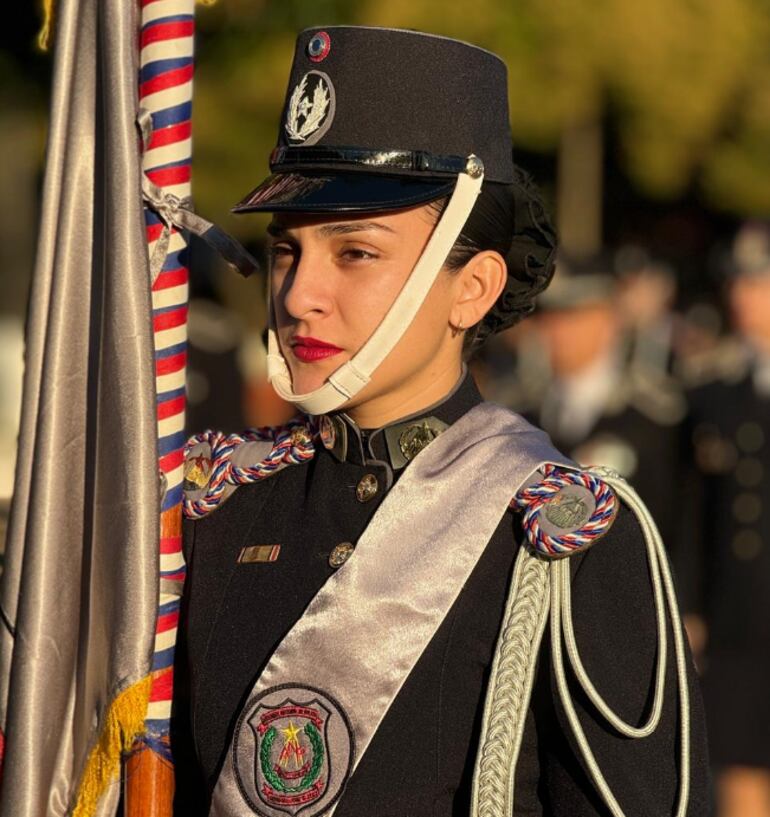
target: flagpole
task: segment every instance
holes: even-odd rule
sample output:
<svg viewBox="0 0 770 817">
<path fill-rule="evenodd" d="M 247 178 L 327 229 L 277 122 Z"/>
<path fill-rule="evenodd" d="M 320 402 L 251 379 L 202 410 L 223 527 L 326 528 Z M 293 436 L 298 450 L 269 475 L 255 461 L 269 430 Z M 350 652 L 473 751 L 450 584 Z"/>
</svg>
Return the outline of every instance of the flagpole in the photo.
<svg viewBox="0 0 770 817">
<path fill-rule="evenodd" d="M 159 242 L 165 246 L 165 258 L 152 287 L 152 300 L 156 382 L 159 464 L 164 491 L 160 520 L 160 560 L 161 584 L 152 671 L 152 685 L 146 723 L 146 735 L 126 762 L 126 817 L 171 817 L 175 781 L 169 739 L 173 677 L 173 657 L 178 622 L 180 597 L 186 571 L 181 548 L 181 502 L 182 498 L 188 286 L 187 243 L 184 233 L 164 223 L 152 209 L 144 208 L 149 256 L 154 259 Z M 191 145 L 191 116 L 193 77 L 194 0 L 140 0 L 141 12 L 139 106 L 151 115 L 152 130 L 147 139 L 142 162 L 143 173 L 165 193 L 183 199 L 190 195 Z"/>
</svg>

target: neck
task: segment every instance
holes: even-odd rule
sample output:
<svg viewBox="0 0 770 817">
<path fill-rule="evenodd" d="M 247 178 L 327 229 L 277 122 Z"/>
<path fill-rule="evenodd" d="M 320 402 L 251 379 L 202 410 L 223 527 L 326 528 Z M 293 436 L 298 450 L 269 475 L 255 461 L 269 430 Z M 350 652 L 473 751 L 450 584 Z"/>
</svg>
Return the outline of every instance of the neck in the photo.
<svg viewBox="0 0 770 817">
<path fill-rule="evenodd" d="M 446 364 L 438 364 L 420 372 L 418 376 L 406 379 L 394 388 L 346 409 L 346 414 L 361 428 L 368 429 L 379 428 L 416 413 L 442 400 L 457 384 L 463 372 L 462 365 L 458 359 Z"/>
</svg>

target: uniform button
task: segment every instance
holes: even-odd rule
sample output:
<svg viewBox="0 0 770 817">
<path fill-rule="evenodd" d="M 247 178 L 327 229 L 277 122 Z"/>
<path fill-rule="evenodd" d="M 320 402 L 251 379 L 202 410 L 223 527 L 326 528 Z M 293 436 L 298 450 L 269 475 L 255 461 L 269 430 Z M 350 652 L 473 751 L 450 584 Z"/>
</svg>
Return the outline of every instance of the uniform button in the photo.
<svg viewBox="0 0 770 817">
<path fill-rule="evenodd" d="M 329 556 L 329 565 L 334 568 L 339 568 L 347 561 L 354 552 L 355 546 L 349 542 L 343 542 L 334 547 Z"/>
<path fill-rule="evenodd" d="M 356 497 L 359 502 L 364 503 L 370 501 L 378 493 L 379 485 L 377 478 L 374 474 L 365 474 L 356 486 Z"/>
<path fill-rule="evenodd" d="M 745 457 L 740 460 L 737 465 L 735 471 L 735 477 L 739 484 L 745 487 L 750 488 L 758 486 L 761 482 L 763 478 L 763 465 L 758 459 L 750 457 Z"/>
<path fill-rule="evenodd" d="M 756 494 L 750 493 L 741 493 L 734 500 L 732 506 L 733 516 L 741 523 L 746 524 L 750 524 L 754 522 L 759 518 L 762 508 L 760 497 Z"/>
<path fill-rule="evenodd" d="M 764 433 L 762 428 L 757 422 L 744 422 L 738 428 L 736 434 L 736 441 L 740 449 L 748 453 L 753 453 L 759 451 L 762 447 L 764 443 Z"/>
<path fill-rule="evenodd" d="M 733 552 L 736 557 L 741 560 L 746 561 L 752 560 L 758 556 L 762 548 L 762 540 L 759 534 L 753 530 L 741 530 L 733 538 L 731 543 Z"/>
</svg>

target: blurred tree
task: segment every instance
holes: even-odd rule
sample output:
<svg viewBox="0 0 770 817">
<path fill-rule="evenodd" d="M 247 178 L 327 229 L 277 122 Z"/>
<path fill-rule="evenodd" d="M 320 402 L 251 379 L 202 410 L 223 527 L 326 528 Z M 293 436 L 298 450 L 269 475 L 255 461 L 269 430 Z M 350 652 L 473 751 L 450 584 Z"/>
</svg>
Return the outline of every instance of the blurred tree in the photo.
<svg viewBox="0 0 770 817">
<path fill-rule="evenodd" d="M 370 0 L 361 13 L 374 24 L 410 26 L 468 39 L 500 53 L 509 65 L 513 130 L 515 142 L 534 149 L 559 149 L 562 179 L 559 184 L 560 229 L 563 238 L 598 240 L 600 220 L 596 212 L 601 196 L 601 122 L 611 116 L 619 132 L 623 167 L 642 194 L 663 199 L 679 195 L 696 179 L 713 205 L 743 214 L 770 214 L 770 150 L 770 58 L 767 47 L 770 30 L 770 8 L 765 0 L 650 0 L 632 4 L 625 0 L 595 0 L 592 4 L 575 0 L 519 0 L 515 3 L 491 0 L 453 6 L 451 12 L 438 0 Z"/>
<path fill-rule="evenodd" d="M 22 4 L 15 10 L 13 24 L 0 28 L 0 154 L 4 158 L 0 164 L 0 276 L 4 295 L 0 303 L 0 321 L 6 315 L 21 315 L 25 309 L 37 224 L 37 191 L 45 144 L 46 119 L 45 115 L 49 72 L 49 58 L 36 48 L 36 33 L 40 23 L 34 4 Z"/>
<path fill-rule="evenodd" d="M 196 90 L 196 194 L 203 209 L 218 218 L 232 203 L 232 191 L 245 192 L 265 174 L 296 32 L 306 26 L 346 23 L 417 28 L 478 43 L 500 54 L 509 64 L 513 131 L 516 144 L 539 151 L 559 150 L 562 178 L 559 187 L 561 233 L 596 243 L 600 235 L 602 125 L 610 118 L 619 134 L 622 167 L 642 194 L 658 198 L 674 198 L 696 182 L 712 205 L 742 215 L 770 213 L 770 151 L 766 150 L 770 133 L 770 8 L 766 0 L 647 0 L 644 4 L 618 0 L 548 0 L 480 0 L 452 5 L 439 0 L 323 0 L 317 3 L 306 0 L 222 0 L 200 14 L 201 37 Z M 255 234 L 255 219 L 232 220 L 227 226 L 244 238 Z"/>
</svg>

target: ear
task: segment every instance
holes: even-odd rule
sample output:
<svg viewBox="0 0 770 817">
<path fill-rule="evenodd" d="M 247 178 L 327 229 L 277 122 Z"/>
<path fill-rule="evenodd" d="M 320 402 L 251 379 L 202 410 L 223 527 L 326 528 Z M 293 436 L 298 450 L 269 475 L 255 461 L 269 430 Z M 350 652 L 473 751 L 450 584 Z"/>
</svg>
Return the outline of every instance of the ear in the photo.
<svg viewBox="0 0 770 817">
<path fill-rule="evenodd" d="M 450 316 L 451 325 L 468 328 L 481 321 L 494 304 L 503 290 L 507 279 L 507 268 L 504 258 L 496 251 L 483 251 L 476 254 L 457 275 L 458 283 L 458 295 Z"/>
</svg>

